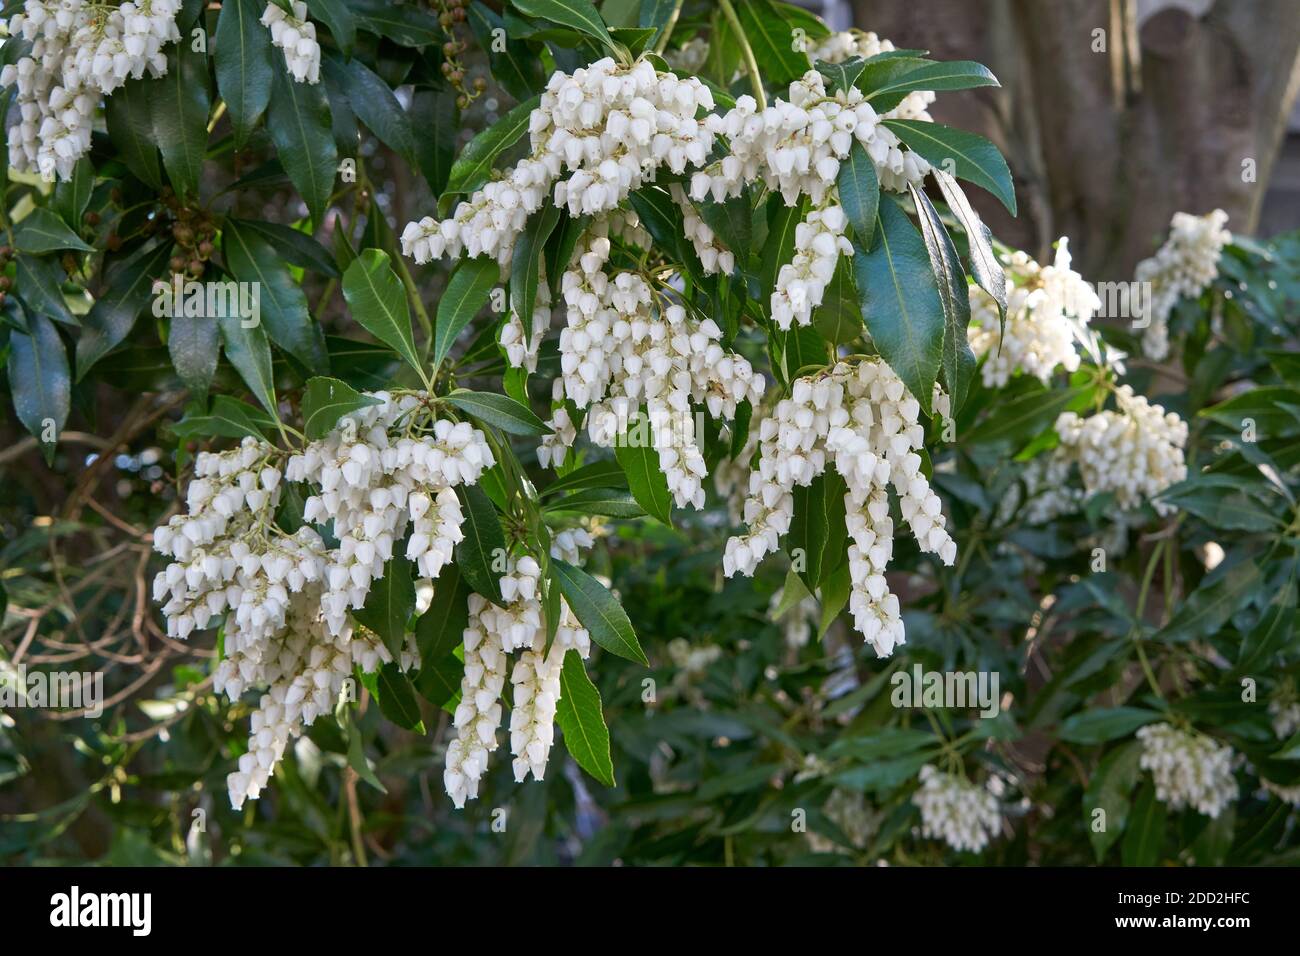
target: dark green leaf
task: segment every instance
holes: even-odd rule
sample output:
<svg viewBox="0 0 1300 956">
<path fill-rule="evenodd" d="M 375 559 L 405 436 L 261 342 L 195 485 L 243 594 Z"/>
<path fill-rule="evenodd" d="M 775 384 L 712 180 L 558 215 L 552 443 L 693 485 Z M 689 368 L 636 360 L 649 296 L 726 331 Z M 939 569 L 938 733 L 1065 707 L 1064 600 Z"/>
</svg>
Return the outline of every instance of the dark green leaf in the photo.
<svg viewBox="0 0 1300 956">
<path fill-rule="evenodd" d="M 560 218 L 560 209 L 549 202 L 539 211 L 530 217 L 522 233 L 517 239 L 513 252 L 510 281 L 510 296 L 512 309 L 526 328 L 530 328 L 541 274 L 544 249 Z"/>
<path fill-rule="evenodd" d="M 629 442 L 625 436 L 620 436 L 615 452 L 618 463 L 624 471 L 632 495 L 646 513 L 658 519 L 666 525 L 671 525 L 672 498 L 655 448 L 647 442 Z"/>
<path fill-rule="evenodd" d="M 828 470 L 807 485 L 794 488 L 794 513 L 786 540 L 786 549 L 791 558 L 791 565 L 810 591 L 816 590 L 844 561 L 846 545 L 846 531 L 844 498 L 847 488 L 839 474 Z"/>
<path fill-rule="evenodd" d="M 29 313 L 37 312 L 60 323 L 72 326 L 81 324 L 68 308 L 62 289 L 66 275 L 56 259 L 51 257 L 39 258 L 20 254 L 16 257 L 17 275 L 16 286 Z"/>
<path fill-rule="evenodd" d="M 1072 743 L 1088 745 L 1103 743 L 1117 738 L 1129 736 L 1140 727 L 1161 719 L 1162 715 L 1157 711 L 1135 707 L 1122 706 L 1118 707 L 1089 709 L 1073 715 L 1062 722 L 1059 729 L 1059 739 Z"/>
<path fill-rule="evenodd" d="M 1124 832 L 1130 807 L 1129 796 L 1136 785 L 1140 771 L 1139 762 L 1142 750 L 1139 742 L 1133 741 L 1110 751 L 1103 758 L 1089 781 L 1083 800 L 1083 818 L 1097 861 L 1101 862 L 1107 851 Z M 1093 817 L 1096 810 L 1104 811 L 1104 817 Z"/>
<path fill-rule="evenodd" d="M 506 36 L 503 43 L 498 41 L 504 34 L 495 34 L 496 29 L 504 31 L 504 20 L 481 0 L 475 0 L 467 9 L 467 19 L 480 48 L 490 52 L 488 60 L 492 74 L 505 90 L 516 100 L 526 100 L 544 84 L 544 78 L 540 57 L 536 56 L 525 43 Z"/>
<path fill-rule="evenodd" d="M 66 423 L 70 408 L 71 382 L 66 349 L 53 323 L 42 313 L 33 312 L 28 315 L 29 333 L 11 332 L 9 339 L 8 378 L 15 410 L 19 419 L 39 443 L 47 463 L 52 463 L 56 445 Z"/>
<path fill-rule="evenodd" d="M 105 116 L 108 133 L 127 167 L 138 179 L 155 191 L 161 189 L 162 184 L 157 143 L 154 136 L 151 100 L 157 95 L 157 81 L 150 79 L 128 79 L 113 95 L 105 98 Z"/>
<path fill-rule="evenodd" d="M 1166 811 L 1164 804 L 1157 799 L 1154 786 L 1150 781 L 1141 786 L 1129 819 L 1121 848 L 1122 865 L 1132 867 L 1153 866 L 1158 863 L 1165 833 Z"/>
<path fill-rule="evenodd" d="M 294 266 L 315 271 L 332 278 L 340 276 L 339 268 L 330 253 L 311 236 L 293 227 L 271 222 L 233 219 L 227 221 L 236 224 L 241 231 L 257 233 L 260 237 L 274 246 L 278 257 Z"/>
<path fill-rule="evenodd" d="M 648 662 L 625 611 L 610 592 L 598 581 L 582 570 L 557 559 L 552 561 L 556 579 L 568 604 L 583 627 L 587 629 L 595 642 L 609 652 L 648 667 Z"/>
<path fill-rule="evenodd" d="M 931 122 L 908 120 L 884 120 L 884 125 L 893 130 L 906 145 L 939 169 L 975 183 L 993 193 L 1012 215 L 1016 215 L 1016 200 L 1011 176 L 1005 160 L 995 145 L 977 134 Z"/>
<path fill-rule="evenodd" d="M 582 466 L 557 479 L 542 490 L 541 495 L 546 496 L 560 492 L 588 488 L 626 488 L 627 484 L 626 474 L 616 460 L 604 460 Z"/>
<path fill-rule="evenodd" d="M 328 371 L 329 363 L 323 332 L 309 313 L 306 296 L 278 255 L 276 249 L 259 234 L 230 219 L 222 233 L 222 246 L 227 268 L 236 280 L 258 290 L 260 316 L 272 341 L 298 360 L 311 372 L 320 373 Z"/>
<path fill-rule="evenodd" d="M 213 398 L 211 411 L 200 414 L 188 414 L 172 428 L 175 434 L 182 438 L 203 438 L 214 436 L 234 438 L 252 437 L 263 441 L 276 427 L 276 422 L 259 409 L 228 396 L 219 395 Z M 214 328 L 216 323 L 208 321 Z"/>
<path fill-rule="evenodd" d="M 512 0 L 513 7 L 526 16 L 542 19 L 571 28 L 598 41 L 612 52 L 615 48 L 612 37 L 593 4 L 586 0 Z"/>
<path fill-rule="evenodd" d="M 811 69 L 807 55 L 796 49 L 794 32 L 789 22 L 783 18 L 768 0 L 748 0 L 736 5 L 736 12 L 741 26 L 768 83 L 778 86 L 785 86 Z"/>
<path fill-rule="evenodd" d="M 170 243 L 163 243 L 133 261 L 115 275 L 109 287 L 95 303 L 83 319 L 83 332 L 76 345 L 77 382 L 81 380 L 97 361 L 127 338 L 139 315 L 149 303 L 154 280 L 163 275 L 170 252 Z M 209 317 L 208 322 L 215 330 L 215 323 Z"/>
<path fill-rule="evenodd" d="M 426 731 L 421 718 L 419 707 L 410 681 L 395 662 L 382 666 L 377 676 L 378 702 L 382 713 L 396 725 L 423 735 Z"/>
<path fill-rule="evenodd" d="M 323 439 L 336 426 L 340 417 L 366 407 L 381 404 L 379 399 L 359 393 L 340 380 L 326 377 L 313 377 L 307 381 L 301 408 L 304 424 L 304 433 L 309 440 Z"/>
<path fill-rule="evenodd" d="M 342 52 L 347 56 L 351 56 L 356 36 L 356 22 L 346 0 L 306 0 L 308 8 L 313 18 L 325 24 Z"/>
<path fill-rule="evenodd" d="M 419 133 L 415 138 L 416 155 L 419 168 L 434 195 L 440 195 L 447 185 L 455 156 L 456 134 L 461 127 L 455 92 L 449 89 L 443 90 L 418 89 L 414 92 L 409 113 L 411 123 Z"/>
<path fill-rule="evenodd" d="M 456 564 L 473 590 L 497 604 L 502 602 L 499 580 L 507 551 L 503 532 L 495 507 L 485 491 L 476 484 L 456 488 L 464 511 L 463 538 L 456 550 Z"/>
<path fill-rule="evenodd" d="M 79 252 L 92 252 L 92 247 L 87 244 L 52 211 L 44 207 L 38 206 L 13 228 L 14 246 L 21 252 L 37 255 L 53 251 L 70 249 Z"/>
<path fill-rule="evenodd" d="M 284 169 L 304 200 L 315 224 L 322 223 L 332 192 L 338 164 L 338 155 L 332 131 L 330 108 L 326 93 L 321 84 L 306 84 L 294 82 L 281 61 L 274 69 L 273 89 L 267 116 L 267 128 Z"/>
<path fill-rule="evenodd" d="M 162 153 L 164 165 L 173 188 L 182 198 L 197 195 L 206 150 L 208 113 L 210 104 L 206 55 L 193 51 L 191 43 L 181 42 L 167 49 L 168 62 L 166 75 L 153 82 L 148 99 L 152 109 L 152 127 L 154 139 Z"/>
<path fill-rule="evenodd" d="M 941 361 L 944 330 L 943 308 L 925 245 L 903 210 L 893 200 L 883 199 L 879 207 L 877 240 L 869 252 L 855 246 L 854 267 L 865 323 L 880 354 L 904 383 L 925 412 L 929 415 L 934 381 Z"/>
<path fill-rule="evenodd" d="M 645 514 L 644 510 L 629 492 L 615 489 L 591 488 L 552 500 L 543 509 L 548 512 L 564 511 L 619 518 L 630 518 L 639 517 Z"/>
<path fill-rule="evenodd" d="M 390 0 L 347 0 L 359 28 L 387 38 L 401 46 L 420 47 L 443 42 L 447 39 L 436 18 L 426 10 L 410 3 L 395 3 Z"/>
<path fill-rule="evenodd" d="M 223 346 L 227 358 L 239 373 L 253 394 L 267 411 L 273 416 L 277 415 L 270 349 L 265 331 L 260 324 L 248 325 L 237 315 L 224 315 L 218 318 Z"/>
<path fill-rule="evenodd" d="M 950 210 L 966 232 L 971 274 L 977 285 L 994 298 L 998 304 L 1000 316 L 1005 318 L 1006 302 L 1006 281 L 1004 271 L 993 250 L 991 232 L 971 206 L 956 179 L 943 170 L 935 167 L 932 173 Z"/>
<path fill-rule="evenodd" d="M 444 567 L 434 584 L 434 594 L 428 609 L 418 619 L 415 630 L 422 669 L 451 654 L 462 643 L 463 633 L 468 624 L 468 596 L 471 592 L 470 586 L 454 562 Z"/>
<path fill-rule="evenodd" d="M 863 333 L 863 322 L 859 295 L 855 285 L 851 260 L 841 257 L 823 296 L 822 304 L 814 309 L 812 317 L 813 326 L 827 342 L 836 345 L 852 342 Z"/>
<path fill-rule="evenodd" d="M 527 131 L 532 110 L 539 106 L 540 96 L 534 96 L 529 99 L 519 103 L 492 125 L 477 135 L 463 150 L 453 165 L 444 195 L 474 191 L 487 180 L 496 157 L 520 139 Z"/>
<path fill-rule="evenodd" d="M 217 21 L 213 56 L 218 90 L 230 116 L 236 148 L 242 148 L 269 104 L 273 82 L 272 63 L 273 50 L 269 30 L 259 22 L 262 10 L 253 0 L 223 0 Z M 336 4 L 340 0 L 326 0 Z"/>
<path fill-rule="evenodd" d="M 556 711 L 556 720 L 563 734 L 566 748 L 578 765 L 606 786 L 615 786 L 608 728 L 603 715 L 602 702 L 598 691 L 587 675 L 581 657 L 574 651 L 565 654 L 560 676 L 561 692 Z"/>
<path fill-rule="evenodd" d="M 1253 560 L 1245 560 L 1235 565 L 1221 574 L 1208 576 L 1195 591 L 1190 594 L 1177 610 L 1173 617 L 1152 639 L 1159 641 L 1181 643 L 1213 635 L 1260 585 L 1263 576 L 1259 567 Z"/>
<path fill-rule="evenodd" d="M 358 622 L 378 635 L 395 659 L 404 647 L 407 625 L 414 609 L 415 599 L 412 562 L 401 556 L 395 556 L 385 565 L 383 577 L 372 583 L 364 608 L 352 611 L 353 616 Z"/>
<path fill-rule="evenodd" d="M 344 60 L 335 56 L 325 56 L 323 63 L 325 70 L 345 93 L 357 118 L 387 146 L 412 165 L 416 165 L 415 135 L 405 112 L 388 84 L 358 59 Z"/>
<path fill-rule="evenodd" d="M 497 262 L 487 256 L 461 260 L 457 266 L 438 305 L 435 328 L 432 366 L 436 371 L 465 327 L 486 303 L 493 288 L 499 280 L 500 272 Z"/>
<path fill-rule="evenodd" d="M 379 249 L 365 249 L 346 269 L 342 283 L 344 295 L 355 321 L 381 341 L 393 348 L 407 363 L 418 370 L 423 368 L 415 348 L 408 303 L 403 285 L 391 268 L 389 256 Z"/>
<path fill-rule="evenodd" d="M 168 332 L 167 344 L 173 365 L 179 378 L 202 402 L 205 398 L 219 361 L 219 324 L 215 318 L 203 315 L 188 316 L 181 314 L 172 318 Z"/>
<path fill-rule="evenodd" d="M 549 434 L 550 430 L 528 407 L 505 395 L 472 391 L 465 389 L 456 389 L 444 397 L 447 402 L 510 434 L 531 435 Z"/>
<path fill-rule="evenodd" d="M 868 155 L 861 143 L 855 140 L 846 161 L 842 163 L 837 178 L 837 186 L 842 206 L 853 231 L 855 244 L 864 251 L 869 250 L 872 245 L 880 198 L 880 184 L 874 163 Z"/>
<path fill-rule="evenodd" d="M 964 404 L 977 363 L 968 341 L 967 330 L 971 316 L 968 286 L 956 249 L 937 212 L 924 192 L 913 186 L 909 186 L 918 214 L 921 234 L 929 255 L 944 315 L 945 329 L 941 363 L 951 400 L 951 411 L 954 417 Z"/>
</svg>

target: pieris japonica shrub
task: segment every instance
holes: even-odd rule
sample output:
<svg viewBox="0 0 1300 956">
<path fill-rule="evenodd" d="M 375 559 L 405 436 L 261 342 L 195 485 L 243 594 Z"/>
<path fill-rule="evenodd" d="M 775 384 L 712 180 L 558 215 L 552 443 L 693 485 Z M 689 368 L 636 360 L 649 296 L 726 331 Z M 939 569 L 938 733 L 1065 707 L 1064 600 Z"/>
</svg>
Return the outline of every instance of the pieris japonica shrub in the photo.
<svg viewBox="0 0 1300 956">
<path fill-rule="evenodd" d="M 476 823 L 514 806 L 537 824 L 510 859 L 549 858 L 540 834 L 577 844 L 559 855 L 589 861 L 1251 861 L 1280 858 L 1297 793 L 1295 409 L 1291 259 L 1227 233 L 1222 214 L 1175 216 L 1170 239 L 1136 270 L 1150 306 L 1118 318 L 1074 266 L 1067 237 L 1046 263 L 997 243 L 966 195 L 971 186 L 1016 213 L 1012 175 L 992 142 L 932 120 L 934 99 L 998 81 L 975 62 L 940 62 L 864 31 L 839 33 L 783 2 L 564 2 L 124 3 L 30 0 L 11 9 L 0 55 L 9 147 L 0 341 L 14 413 L 57 474 L 79 472 L 65 433 L 114 429 L 94 416 L 102 396 L 136 392 L 167 456 L 156 507 L 133 533 L 154 552 L 133 613 L 138 632 L 196 661 L 151 701 L 162 731 L 207 754 L 192 782 L 228 824 L 322 801 L 348 815 L 328 858 L 365 859 L 362 811 L 403 766 L 420 769 L 420 814 L 435 814 L 448 859 L 474 858 Z M 926 676 L 969 675 L 970 697 L 933 696 Z"/>
</svg>

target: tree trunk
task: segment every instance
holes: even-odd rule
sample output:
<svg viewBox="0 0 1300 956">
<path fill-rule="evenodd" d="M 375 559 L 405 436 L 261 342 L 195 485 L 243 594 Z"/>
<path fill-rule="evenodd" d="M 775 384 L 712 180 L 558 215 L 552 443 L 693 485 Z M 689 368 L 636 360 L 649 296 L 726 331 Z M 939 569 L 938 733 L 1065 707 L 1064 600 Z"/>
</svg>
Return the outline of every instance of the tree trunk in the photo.
<svg viewBox="0 0 1300 956">
<path fill-rule="evenodd" d="M 1217 1 L 1201 17 L 1172 5 L 1152 15 L 1138 29 L 1135 0 L 961 0 L 920 3 L 910 0 L 855 0 L 855 22 L 902 47 L 929 49 L 937 59 L 976 59 L 987 63 L 1004 84 L 1001 89 L 941 95 L 934 108 L 935 120 L 982 131 L 1002 147 L 1015 175 L 1021 210 L 1019 222 L 1010 220 L 988 196 L 972 195 L 997 235 L 1044 258 L 1055 238 L 1068 234 L 1078 267 L 1093 280 L 1131 278 L 1134 265 L 1159 245 L 1176 210 L 1201 214 L 1220 207 L 1229 213 L 1229 229 L 1253 233 L 1300 79 L 1300 10 L 1292 0 Z"/>
</svg>

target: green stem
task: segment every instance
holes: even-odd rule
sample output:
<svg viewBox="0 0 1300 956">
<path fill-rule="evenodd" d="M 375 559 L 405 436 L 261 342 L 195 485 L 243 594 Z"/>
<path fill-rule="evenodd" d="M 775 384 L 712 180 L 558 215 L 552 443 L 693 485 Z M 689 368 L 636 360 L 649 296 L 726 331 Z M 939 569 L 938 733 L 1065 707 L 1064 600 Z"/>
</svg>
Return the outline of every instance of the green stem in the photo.
<svg viewBox="0 0 1300 956">
<path fill-rule="evenodd" d="M 684 2 L 684 0 L 677 0 L 671 13 L 661 32 L 660 36 L 653 49 L 653 52 L 658 55 L 662 55 L 666 47 L 677 22 Z"/>
<path fill-rule="evenodd" d="M 760 72 L 754 54 L 747 37 L 739 21 L 734 8 L 730 0 L 719 0 L 719 6 L 736 36 L 751 84 L 759 112 L 765 110 L 767 105 Z"/>
</svg>

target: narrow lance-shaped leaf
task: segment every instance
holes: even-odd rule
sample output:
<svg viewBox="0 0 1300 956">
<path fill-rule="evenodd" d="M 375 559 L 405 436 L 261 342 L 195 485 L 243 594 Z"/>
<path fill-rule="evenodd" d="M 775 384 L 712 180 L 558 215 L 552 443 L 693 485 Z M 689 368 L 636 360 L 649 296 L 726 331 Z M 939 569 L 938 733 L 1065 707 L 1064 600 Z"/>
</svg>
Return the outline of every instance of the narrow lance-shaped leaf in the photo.
<svg viewBox="0 0 1300 956">
<path fill-rule="evenodd" d="M 275 64 L 272 94 L 267 115 L 267 128 L 284 169 L 305 201 L 315 224 L 322 222 L 334 185 L 338 163 L 338 154 L 332 131 L 328 98 L 321 84 L 296 83 L 288 74 L 282 61 Z"/>
<path fill-rule="evenodd" d="M 460 334 L 487 301 L 490 293 L 499 280 L 499 267 L 495 261 L 487 256 L 461 260 L 453 273 L 438 306 L 435 328 L 432 365 L 435 370 L 439 367 Z"/>
<path fill-rule="evenodd" d="M 557 559 L 552 562 L 556 578 L 565 598 L 579 621 L 589 632 L 593 640 L 607 651 L 634 662 L 648 666 L 648 662 L 625 611 L 609 591 L 598 581 L 586 572 L 563 561 Z"/>
<path fill-rule="evenodd" d="M 512 0 L 512 6 L 526 16 L 543 19 L 572 28 L 598 41 L 611 51 L 615 50 L 613 41 L 605 24 L 593 4 L 587 0 Z"/>
<path fill-rule="evenodd" d="M 874 163 L 860 142 L 855 139 L 847 159 L 841 164 L 837 179 L 837 187 L 841 205 L 854 232 L 854 241 L 863 250 L 871 249 L 880 198 L 880 183 Z"/>
<path fill-rule="evenodd" d="M 389 256 L 379 249 L 366 249 L 347 267 L 342 281 L 343 293 L 355 321 L 381 341 L 391 347 L 409 364 L 423 374 L 422 364 L 416 352 L 406 292 L 400 280 L 391 268 Z"/>
<path fill-rule="evenodd" d="M 394 557 L 385 564 L 383 577 L 372 584 L 364 607 L 353 611 L 353 615 L 358 622 L 377 634 L 394 657 L 399 654 L 404 645 L 407 624 L 415 606 L 415 596 L 412 562 L 400 555 Z"/>
<path fill-rule="evenodd" d="M 20 251 L 36 255 L 59 250 L 73 250 L 79 252 L 92 251 L 92 247 L 88 245 L 57 215 L 45 207 L 36 207 L 13 229 L 14 245 Z"/>
<path fill-rule="evenodd" d="M 929 415 L 933 386 L 941 359 L 944 330 L 943 309 L 925 245 L 903 210 L 892 199 L 882 198 L 879 209 L 876 241 L 869 253 L 857 247 L 854 258 L 855 272 L 865 323 L 879 352 Z"/>
<path fill-rule="evenodd" d="M 57 441 L 66 423 L 70 408 L 71 382 L 66 349 L 53 323 L 39 312 L 29 312 L 28 317 L 29 333 L 11 332 L 9 340 L 8 376 L 12 398 L 18 418 L 39 443 L 47 463 L 52 463 Z"/>
<path fill-rule="evenodd" d="M 376 687 L 379 706 L 382 713 L 397 726 L 423 735 L 426 731 L 421 717 L 418 703 L 410 681 L 395 661 L 383 666 L 377 674 Z"/>
<path fill-rule="evenodd" d="M 531 112 L 540 104 L 539 95 L 519 103 L 493 124 L 475 137 L 464 149 L 453 165 L 444 195 L 473 191 L 487 180 L 495 157 L 519 140 L 528 129 Z"/>
<path fill-rule="evenodd" d="M 83 332 L 76 345 L 77 380 L 80 381 L 97 361 L 127 338 L 139 315 L 147 307 L 155 279 L 162 275 L 170 253 L 171 243 L 162 243 L 126 265 L 114 278 L 112 283 L 83 319 Z"/>
<path fill-rule="evenodd" d="M 304 433 L 309 440 L 323 439 L 336 426 L 340 417 L 369 406 L 381 404 L 379 399 L 359 393 L 346 383 L 334 378 L 317 376 L 308 380 L 302 402 L 302 413 L 304 424 Z"/>
<path fill-rule="evenodd" d="M 457 493 L 460 498 L 464 515 L 463 531 L 464 537 L 457 548 L 457 565 L 473 590 L 499 605 L 502 600 L 499 580 L 507 553 L 504 536 L 495 506 L 484 490 L 477 485 L 458 486 Z"/>
<path fill-rule="evenodd" d="M 530 328 L 536 300 L 543 262 L 543 251 L 560 218 L 560 208 L 548 202 L 536 213 L 530 217 L 516 243 L 513 252 L 510 281 L 510 296 L 512 308 L 526 328 Z"/>
<path fill-rule="evenodd" d="M 932 174 L 942 193 L 947 205 L 966 233 L 971 274 L 978 286 L 993 297 L 998 306 L 1000 318 L 1004 322 L 1007 303 L 1007 296 L 1005 272 L 993 249 L 991 231 L 975 211 L 955 178 L 938 167 L 932 169 Z"/>
<path fill-rule="evenodd" d="M 210 105 L 206 55 L 193 51 L 191 43 L 181 42 L 169 48 L 167 74 L 155 82 L 150 97 L 154 140 L 162 152 L 164 166 L 173 187 L 181 197 L 194 196 L 197 192 L 206 151 L 208 114 Z"/>
<path fill-rule="evenodd" d="M 256 290 L 261 318 L 272 341 L 303 364 L 309 371 L 319 373 L 329 371 L 329 361 L 322 329 L 310 315 L 305 294 L 277 253 L 276 249 L 257 233 L 229 220 L 222 234 L 222 247 L 228 269 L 244 288 Z"/>
<path fill-rule="evenodd" d="M 253 394 L 267 411 L 278 420 L 272 371 L 270 347 L 264 330 L 260 324 L 251 324 L 237 315 L 223 315 L 218 318 L 223 346 L 227 358 L 239 373 Z"/>
<path fill-rule="evenodd" d="M 137 80 L 129 79 L 111 96 L 105 98 L 105 117 L 108 133 L 127 167 L 140 181 L 155 191 L 161 189 L 162 181 L 157 143 L 154 137 L 151 99 L 156 81 L 142 78 Z"/>
<path fill-rule="evenodd" d="M 1017 207 L 1011 175 L 1003 156 L 994 144 L 980 135 L 931 122 L 908 120 L 884 120 L 884 125 L 896 133 L 904 144 L 939 169 L 975 183 L 993 193 L 1012 215 L 1016 215 Z"/>
<path fill-rule="evenodd" d="M 527 407 L 509 396 L 492 393 L 477 392 L 458 388 L 444 397 L 447 402 L 510 434 L 531 435 L 537 436 L 550 433 L 550 429 Z"/>
<path fill-rule="evenodd" d="M 218 90 L 230 116 L 237 149 L 242 147 L 269 104 L 273 82 L 272 63 L 272 47 L 270 31 L 259 22 L 263 7 L 253 0 L 223 0 L 217 22 L 213 55 Z"/>
<path fill-rule="evenodd" d="M 616 786 L 610 752 L 609 732 L 604 717 L 599 692 L 586 673 L 581 657 L 575 652 L 565 653 L 560 676 L 561 692 L 556 711 L 556 719 L 564 736 L 565 746 L 571 756 L 587 773 L 607 786 Z"/>
<path fill-rule="evenodd" d="M 912 185 L 910 189 L 918 214 L 920 229 L 930 260 L 944 314 L 945 328 L 941 365 L 948 386 L 951 403 L 951 412 L 954 416 L 964 404 L 977 363 L 969 344 L 967 333 L 971 313 L 968 286 L 956 249 L 937 212 L 925 193 Z"/>
<path fill-rule="evenodd" d="M 656 450 L 648 440 L 640 440 L 633 429 L 627 434 L 619 436 L 615 449 L 616 460 L 626 475 L 628 486 L 635 499 L 647 513 L 667 525 L 671 525 L 672 498 Z M 644 422 L 646 416 L 642 415 L 639 420 Z M 648 432 L 648 421 L 644 430 Z"/>
</svg>

